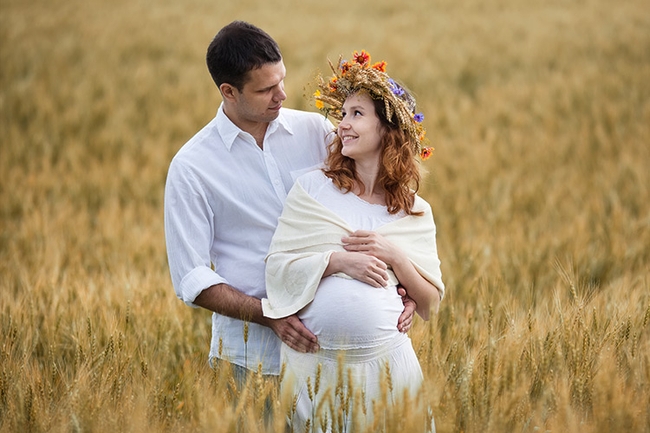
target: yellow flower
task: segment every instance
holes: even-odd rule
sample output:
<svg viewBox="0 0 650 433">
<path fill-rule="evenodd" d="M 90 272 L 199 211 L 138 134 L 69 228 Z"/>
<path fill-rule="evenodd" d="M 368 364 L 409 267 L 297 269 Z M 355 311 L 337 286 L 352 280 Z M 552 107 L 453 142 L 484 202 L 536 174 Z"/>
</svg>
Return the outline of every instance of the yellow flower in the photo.
<svg viewBox="0 0 650 433">
<path fill-rule="evenodd" d="M 321 95 L 321 94 L 320 90 L 316 90 L 313 95 L 315 98 L 315 107 L 320 110 L 324 108 L 324 103 L 319 99 Z"/>
</svg>

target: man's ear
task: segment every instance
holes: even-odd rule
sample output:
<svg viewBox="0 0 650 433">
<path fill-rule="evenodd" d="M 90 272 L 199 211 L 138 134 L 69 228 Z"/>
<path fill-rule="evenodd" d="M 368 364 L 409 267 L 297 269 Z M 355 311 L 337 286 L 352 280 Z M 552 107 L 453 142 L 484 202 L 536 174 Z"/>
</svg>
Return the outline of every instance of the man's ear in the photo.
<svg viewBox="0 0 650 433">
<path fill-rule="evenodd" d="M 238 91 L 235 87 L 230 84 L 226 83 L 222 83 L 219 87 L 219 90 L 221 94 L 223 99 L 229 101 L 234 102 L 238 93 Z"/>
</svg>

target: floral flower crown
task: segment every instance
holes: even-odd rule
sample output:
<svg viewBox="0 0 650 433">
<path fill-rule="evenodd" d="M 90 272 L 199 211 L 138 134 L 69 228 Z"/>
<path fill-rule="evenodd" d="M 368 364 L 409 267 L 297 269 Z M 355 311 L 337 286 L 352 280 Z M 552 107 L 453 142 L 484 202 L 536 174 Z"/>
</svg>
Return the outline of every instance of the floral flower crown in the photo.
<svg viewBox="0 0 650 433">
<path fill-rule="evenodd" d="M 361 90 L 366 91 L 374 99 L 383 99 L 385 106 L 386 117 L 392 124 L 394 113 L 398 128 L 404 131 L 413 146 L 415 153 L 425 160 L 431 156 L 434 148 L 424 146 L 429 142 L 425 137 L 426 132 L 421 123 L 424 118 L 424 114 L 415 112 L 416 103 L 412 95 L 386 74 L 386 62 L 382 61 L 370 65 L 370 55 L 363 49 L 360 53 L 355 50 L 351 61 L 343 61 L 340 56 L 338 69 L 328 61 L 333 74 L 327 81 L 320 75 L 316 76 L 318 89 L 314 94 L 315 106 L 325 114 L 339 121 L 342 119 L 341 109 L 347 97 Z"/>
</svg>

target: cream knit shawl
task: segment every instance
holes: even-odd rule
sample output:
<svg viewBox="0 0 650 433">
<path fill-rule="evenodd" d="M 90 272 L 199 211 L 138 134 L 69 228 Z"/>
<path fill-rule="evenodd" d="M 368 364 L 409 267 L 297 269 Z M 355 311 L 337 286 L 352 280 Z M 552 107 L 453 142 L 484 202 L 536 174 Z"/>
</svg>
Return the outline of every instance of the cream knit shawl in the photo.
<svg viewBox="0 0 650 433">
<path fill-rule="evenodd" d="M 331 254 L 336 251 L 344 251 L 341 238 L 350 234 L 354 231 L 347 223 L 308 194 L 297 181 L 288 195 L 266 259 L 266 281 L 267 299 L 262 299 L 263 312 L 266 317 L 275 318 L 285 317 L 297 312 L 313 300 L 324 271 L 328 265 Z M 376 231 L 405 252 L 419 273 L 439 290 L 441 298 L 444 294 L 444 285 L 442 281 L 435 237 L 436 231 L 430 206 L 426 201 L 416 195 L 413 210 L 425 212 L 423 216 L 407 216 L 381 226 Z M 390 280 L 388 285 L 394 285 L 398 282 L 393 272 L 389 270 Z M 337 277 L 352 278 L 342 273 L 336 273 Z"/>
</svg>

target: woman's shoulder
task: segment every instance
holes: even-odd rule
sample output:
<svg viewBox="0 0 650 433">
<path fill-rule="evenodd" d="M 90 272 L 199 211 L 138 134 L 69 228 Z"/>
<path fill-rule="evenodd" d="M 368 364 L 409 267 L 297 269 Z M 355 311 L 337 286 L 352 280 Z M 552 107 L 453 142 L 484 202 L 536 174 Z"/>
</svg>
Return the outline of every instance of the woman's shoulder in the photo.
<svg viewBox="0 0 650 433">
<path fill-rule="evenodd" d="M 325 201 L 329 198 L 334 197 L 338 198 L 340 194 L 339 190 L 334 186 L 330 178 L 327 177 L 321 169 L 317 169 L 304 174 L 297 178 L 296 184 L 298 184 L 313 198 L 321 202 Z"/>
<path fill-rule="evenodd" d="M 430 204 L 424 199 L 416 193 L 414 196 L 414 201 L 413 205 L 412 210 L 416 212 L 423 212 L 426 214 L 431 214 L 432 212 Z"/>
<path fill-rule="evenodd" d="M 304 189 L 308 191 L 314 188 L 319 188 L 326 184 L 329 180 L 322 171 L 322 167 L 318 166 L 320 167 L 315 167 L 311 170 L 304 173 L 299 176 L 296 180 Z"/>
</svg>

